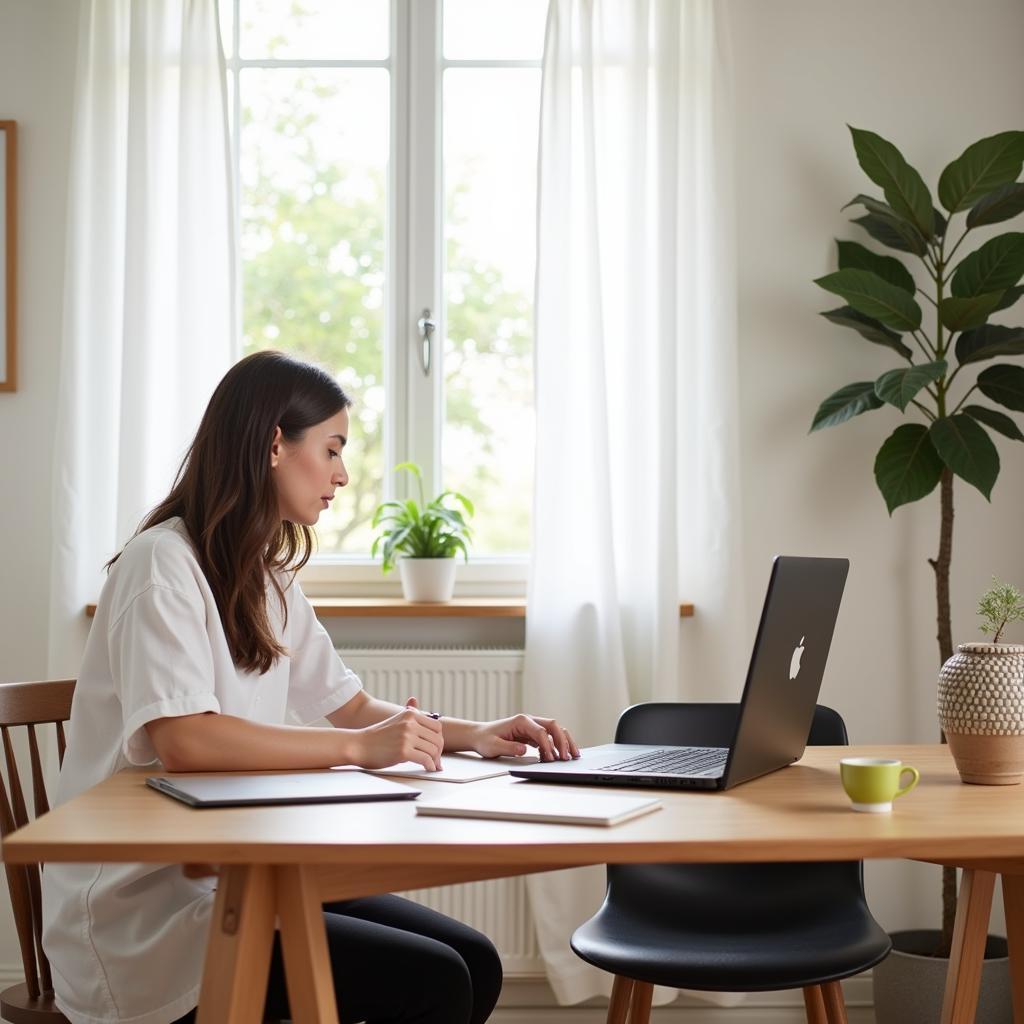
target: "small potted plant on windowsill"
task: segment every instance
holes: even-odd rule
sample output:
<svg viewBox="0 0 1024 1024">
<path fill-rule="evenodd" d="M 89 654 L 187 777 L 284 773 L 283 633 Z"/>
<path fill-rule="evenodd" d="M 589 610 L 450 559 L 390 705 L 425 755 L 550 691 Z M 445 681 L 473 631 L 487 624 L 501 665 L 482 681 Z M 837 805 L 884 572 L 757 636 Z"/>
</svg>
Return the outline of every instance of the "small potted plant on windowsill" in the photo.
<svg viewBox="0 0 1024 1024">
<path fill-rule="evenodd" d="M 405 599 L 411 602 L 443 602 L 451 599 L 455 580 L 456 554 L 461 553 L 468 560 L 467 542 L 471 539 L 471 531 L 465 518 L 474 514 L 473 502 L 456 491 L 444 491 L 428 503 L 425 498 L 421 470 L 415 463 L 405 462 L 395 467 L 395 471 L 407 471 L 416 477 L 420 500 L 387 501 L 377 507 L 372 522 L 373 528 L 380 530 L 371 547 L 371 556 L 381 554 L 383 572 L 390 572 L 397 560 Z M 463 508 L 452 507 L 457 502 Z"/>
</svg>

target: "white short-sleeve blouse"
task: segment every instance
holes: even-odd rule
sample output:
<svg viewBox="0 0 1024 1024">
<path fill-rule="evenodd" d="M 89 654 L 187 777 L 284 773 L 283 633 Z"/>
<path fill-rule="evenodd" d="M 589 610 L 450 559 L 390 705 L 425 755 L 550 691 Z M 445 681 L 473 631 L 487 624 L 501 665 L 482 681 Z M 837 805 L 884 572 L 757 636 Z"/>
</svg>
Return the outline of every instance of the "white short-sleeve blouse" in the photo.
<svg viewBox="0 0 1024 1024">
<path fill-rule="evenodd" d="M 263 676 L 240 670 L 233 663 L 214 597 L 181 520 L 176 518 L 141 533 L 128 543 L 103 586 L 75 688 L 66 754 L 54 802 L 61 803 L 129 765 L 158 764 L 144 725 L 161 717 L 218 712 L 268 724 L 311 723 L 342 706 L 362 688 L 359 679 L 343 665 L 296 580 L 286 587 L 287 623 L 273 588 L 269 587 L 268 612 L 277 637 L 287 651 Z M 185 878 L 179 865 L 50 863 L 43 870 L 43 946 L 51 962 L 57 1005 L 73 1024 L 170 1024 L 197 1004 L 215 880 Z"/>
</svg>

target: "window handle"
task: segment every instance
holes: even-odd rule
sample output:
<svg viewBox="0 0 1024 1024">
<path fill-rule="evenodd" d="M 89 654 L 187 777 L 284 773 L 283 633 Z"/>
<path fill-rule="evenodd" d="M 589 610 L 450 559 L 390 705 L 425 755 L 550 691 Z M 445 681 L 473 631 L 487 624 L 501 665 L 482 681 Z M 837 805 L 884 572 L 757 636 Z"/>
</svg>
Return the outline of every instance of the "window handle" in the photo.
<svg viewBox="0 0 1024 1024">
<path fill-rule="evenodd" d="M 417 327 L 420 339 L 420 362 L 425 376 L 429 376 L 431 360 L 431 341 L 433 333 L 437 325 L 431 317 L 431 312 L 429 308 L 424 308 L 421 316 L 417 323 Z"/>
</svg>

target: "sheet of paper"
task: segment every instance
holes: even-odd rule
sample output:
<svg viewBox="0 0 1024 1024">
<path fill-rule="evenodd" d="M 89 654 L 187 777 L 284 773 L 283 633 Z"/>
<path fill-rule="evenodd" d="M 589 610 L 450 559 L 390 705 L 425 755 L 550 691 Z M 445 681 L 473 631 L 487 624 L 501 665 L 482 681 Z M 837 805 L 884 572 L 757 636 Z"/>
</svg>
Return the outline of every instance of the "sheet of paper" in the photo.
<svg viewBox="0 0 1024 1024">
<path fill-rule="evenodd" d="M 538 760 L 538 756 L 504 757 L 496 759 L 486 759 L 474 754 L 442 754 L 442 768 L 440 772 L 427 770 L 422 766 L 414 762 L 405 762 L 382 769 L 369 770 L 374 774 L 458 783 L 471 782 L 506 775 L 511 767 L 535 764 Z"/>
</svg>

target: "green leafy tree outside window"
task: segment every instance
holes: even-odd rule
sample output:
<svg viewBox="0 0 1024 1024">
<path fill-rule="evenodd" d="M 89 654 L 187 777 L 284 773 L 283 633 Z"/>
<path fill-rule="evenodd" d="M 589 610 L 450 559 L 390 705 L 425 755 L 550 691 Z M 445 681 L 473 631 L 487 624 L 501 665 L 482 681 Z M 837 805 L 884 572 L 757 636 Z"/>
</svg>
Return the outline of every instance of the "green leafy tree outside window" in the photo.
<svg viewBox="0 0 1024 1024">
<path fill-rule="evenodd" d="M 354 191 L 346 187 L 351 172 L 343 163 L 318 154 L 311 130 L 318 116 L 317 101 L 331 98 L 335 87 L 312 75 L 298 75 L 275 105 L 271 122 L 260 127 L 271 132 L 279 161 L 283 150 L 305 178 L 302 190 L 280 187 L 267 154 L 257 147 L 243 192 L 244 299 L 243 328 L 245 352 L 273 346 L 319 363 L 337 373 L 356 399 L 354 437 L 358 468 L 346 489 L 347 513 L 319 531 L 323 550 L 370 550 L 370 521 L 381 496 L 383 472 L 383 362 L 385 263 L 385 183 L 383 173 L 368 175 L 369 187 Z M 480 457 L 459 486 L 475 495 L 493 494 L 490 517 L 478 517 L 481 550 L 527 550 L 529 541 L 526 518 L 500 515 L 499 476 L 491 458 L 491 429 L 482 414 L 469 377 L 459 372 L 467 359 L 498 359 L 503 385 L 530 402 L 531 303 L 527 295 L 504 286 L 499 270 L 480 260 L 454 237 L 447 242 L 448 317 L 445 362 L 448 424 L 469 434 Z M 458 187 L 449 202 L 449 220 L 459 220 Z M 252 110 L 243 110 L 243 131 L 253 123 Z"/>
</svg>

